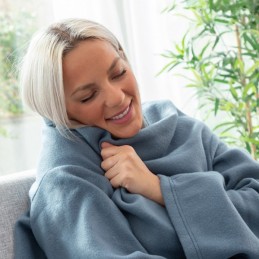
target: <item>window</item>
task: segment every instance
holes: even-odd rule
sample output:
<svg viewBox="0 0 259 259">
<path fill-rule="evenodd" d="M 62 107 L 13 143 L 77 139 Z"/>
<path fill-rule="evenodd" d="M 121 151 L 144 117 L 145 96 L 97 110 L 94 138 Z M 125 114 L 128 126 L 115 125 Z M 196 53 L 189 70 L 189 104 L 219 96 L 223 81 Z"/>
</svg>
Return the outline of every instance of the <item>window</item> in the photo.
<svg viewBox="0 0 259 259">
<path fill-rule="evenodd" d="M 22 54 L 23 48 L 34 31 L 49 23 L 63 18 L 78 17 L 94 20 L 101 23 L 111 30 L 121 41 L 125 49 L 138 81 L 143 102 L 154 99 L 172 99 L 178 107 L 189 113 L 193 113 L 193 105 L 190 101 L 191 93 L 184 89 L 184 80 L 165 73 L 160 76 L 156 76 L 161 69 L 167 62 L 160 54 L 170 47 L 173 41 L 182 36 L 181 31 L 185 32 L 184 23 L 171 20 L 171 17 L 161 12 L 170 2 L 166 0 L 161 1 L 153 0 L 112 0 L 108 1 L 98 0 L 77 0 L 73 1 L 49 0 L 28 1 L 24 0 L 0 0 L 1 19 L 0 50 L 1 65 L 0 92 L 0 175 L 35 168 L 40 150 L 42 119 L 25 110 L 22 106 L 19 95 L 19 87 L 16 74 L 12 73 L 12 61 Z"/>
<path fill-rule="evenodd" d="M 41 133 L 41 119 L 24 109 L 21 101 L 18 77 L 15 66 L 19 59 L 23 54 L 29 40 L 34 32 L 44 23 L 43 14 L 46 5 L 43 0 L 41 5 L 38 1 L 37 4 L 32 1 L 0 1 L 0 90 L 0 175 L 19 171 L 32 168 L 36 166 L 37 158 L 40 149 Z"/>
</svg>

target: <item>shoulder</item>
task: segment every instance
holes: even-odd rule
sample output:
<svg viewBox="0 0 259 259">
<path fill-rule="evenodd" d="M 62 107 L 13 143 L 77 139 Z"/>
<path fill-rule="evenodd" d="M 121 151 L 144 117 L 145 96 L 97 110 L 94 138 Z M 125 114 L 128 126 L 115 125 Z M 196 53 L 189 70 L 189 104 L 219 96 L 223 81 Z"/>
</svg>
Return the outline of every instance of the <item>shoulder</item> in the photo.
<svg viewBox="0 0 259 259">
<path fill-rule="evenodd" d="M 97 188 L 103 192 L 110 193 L 112 188 L 111 187 L 108 180 L 103 176 L 103 171 L 99 168 L 92 168 L 90 164 L 87 168 L 81 165 L 70 165 L 69 163 L 60 166 L 56 166 L 46 171 L 44 175 L 34 183 L 30 191 L 30 195 L 32 199 L 41 189 L 41 193 L 40 198 L 44 193 L 51 199 L 53 193 L 59 193 L 64 192 L 64 194 L 68 194 L 70 191 L 73 192 L 81 188 L 79 186 L 89 188 L 90 184 L 93 188 Z"/>
<path fill-rule="evenodd" d="M 205 143 L 209 144 L 212 138 L 213 138 L 217 144 L 219 141 L 218 137 L 214 134 L 208 126 L 203 122 L 186 114 L 176 107 L 176 105 L 170 100 L 159 100 L 157 101 L 151 101 L 143 103 L 142 108 L 145 121 L 146 125 L 151 125 L 163 122 L 164 126 L 174 129 L 174 137 L 178 136 L 177 137 L 177 141 L 181 141 L 185 138 L 189 140 L 194 139 L 201 139 Z"/>
<path fill-rule="evenodd" d="M 172 101 L 168 100 L 159 100 L 155 101 L 151 101 L 143 103 L 142 106 L 143 115 L 146 123 L 148 124 L 152 124 L 156 122 L 167 118 L 173 116 L 177 117 L 183 115 L 184 115 L 181 111 L 177 109 L 177 108 L 173 103 Z"/>
<path fill-rule="evenodd" d="M 160 113 L 171 112 L 176 111 L 178 110 L 174 104 L 171 100 L 156 100 L 152 101 L 144 102 L 142 105 L 143 113 L 157 112 Z"/>
<path fill-rule="evenodd" d="M 50 125 L 45 125 L 43 129 L 42 146 L 39 158 L 37 169 L 37 180 L 39 180 L 49 171 L 55 168 L 62 168 L 62 166 L 72 166 L 81 165 L 82 167 L 91 168 L 95 170 L 98 170 L 100 162 L 100 158 L 98 146 L 93 147 L 76 131 L 72 131 L 72 134 L 70 138 L 67 138 L 61 134 L 56 128 Z"/>
</svg>

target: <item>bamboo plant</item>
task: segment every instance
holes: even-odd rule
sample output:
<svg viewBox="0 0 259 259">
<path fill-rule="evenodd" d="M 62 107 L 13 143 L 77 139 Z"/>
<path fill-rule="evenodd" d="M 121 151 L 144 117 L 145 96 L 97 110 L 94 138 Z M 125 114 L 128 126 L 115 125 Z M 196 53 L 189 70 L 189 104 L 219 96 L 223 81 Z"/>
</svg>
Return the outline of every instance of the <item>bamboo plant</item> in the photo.
<svg viewBox="0 0 259 259">
<path fill-rule="evenodd" d="M 189 20 L 190 26 L 181 41 L 173 45 L 172 49 L 165 52 L 163 56 L 169 60 L 161 71 L 173 72 L 177 66 L 190 72 L 188 78 L 190 83 L 186 86 L 194 88 L 201 109 L 206 116 L 214 116 L 218 117 L 214 130 L 217 130 L 221 138 L 228 143 L 245 147 L 255 159 L 259 159 L 259 2 L 255 0 L 186 0 L 174 2 L 171 6 L 166 8 L 166 11 L 174 15 L 185 15 L 185 18 Z M 185 14 L 180 14 L 178 7 L 180 6 L 181 10 L 185 10 Z"/>
</svg>

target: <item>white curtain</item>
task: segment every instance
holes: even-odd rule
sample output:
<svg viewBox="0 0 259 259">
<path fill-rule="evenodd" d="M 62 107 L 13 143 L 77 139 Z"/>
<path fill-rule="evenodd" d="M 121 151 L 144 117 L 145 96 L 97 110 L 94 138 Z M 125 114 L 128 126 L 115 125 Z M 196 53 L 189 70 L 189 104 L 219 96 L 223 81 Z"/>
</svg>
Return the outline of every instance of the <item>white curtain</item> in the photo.
<svg viewBox="0 0 259 259">
<path fill-rule="evenodd" d="M 138 81 L 143 102 L 144 101 L 159 99 L 170 99 L 181 109 L 188 114 L 194 115 L 196 105 L 194 100 L 191 100 L 192 92 L 184 87 L 187 81 L 182 78 L 175 76 L 171 73 L 163 73 L 159 76 L 156 76 L 168 60 L 162 57 L 161 53 L 171 48 L 172 44 L 180 39 L 185 31 L 187 25 L 185 21 L 179 17 L 175 18 L 170 14 L 161 11 L 173 1 L 167 0 L 76 0 L 72 1 L 56 0 L 52 0 L 53 14 L 53 20 L 59 20 L 64 18 L 77 17 L 93 20 L 102 24 L 112 31 L 118 37 L 125 49 Z"/>
<path fill-rule="evenodd" d="M 190 101 L 191 91 L 185 87 L 186 81 L 170 73 L 164 73 L 159 76 L 156 75 L 168 61 L 160 55 L 166 50 L 171 49 L 173 42 L 178 42 L 183 35 L 186 29 L 186 21 L 178 17 L 174 17 L 170 14 L 160 12 L 169 4 L 174 0 L 66 0 L 38 0 L 38 2 L 21 0 L 15 1 L 17 10 L 23 10 L 28 5 L 35 5 L 35 14 L 39 22 L 39 26 L 44 26 L 56 20 L 73 17 L 79 17 L 93 20 L 102 24 L 108 28 L 118 37 L 125 49 L 138 81 L 143 102 L 144 101 L 159 99 L 170 99 L 182 110 L 188 114 L 197 116 L 196 111 L 197 111 L 195 101 Z M 41 119 L 37 117 L 25 117 L 20 120 L 7 122 L 4 126 L 14 138 L 5 138 L 0 136 L 0 175 L 32 168 L 36 167 L 38 156 L 41 146 Z"/>
</svg>

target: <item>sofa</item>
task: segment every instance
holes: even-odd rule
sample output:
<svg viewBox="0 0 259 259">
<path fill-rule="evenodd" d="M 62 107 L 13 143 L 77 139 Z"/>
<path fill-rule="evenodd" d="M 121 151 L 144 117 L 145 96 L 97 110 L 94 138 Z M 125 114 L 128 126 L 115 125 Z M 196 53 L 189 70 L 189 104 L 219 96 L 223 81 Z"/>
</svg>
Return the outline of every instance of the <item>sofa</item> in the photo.
<svg viewBox="0 0 259 259">
<path fill-rule="evenodd" d="M 0 176 L 0 259 L 8 259 L 13 258 L 13 232 L 15 223 L 20 216 L 26 211 L 29 205 L 29 198 L 28 193 L 30 188 L 32 184 L 35 180 L 35 170 L 29 170 L 22 172 L 16 173 L 4 176 Z"/>
</svg>

